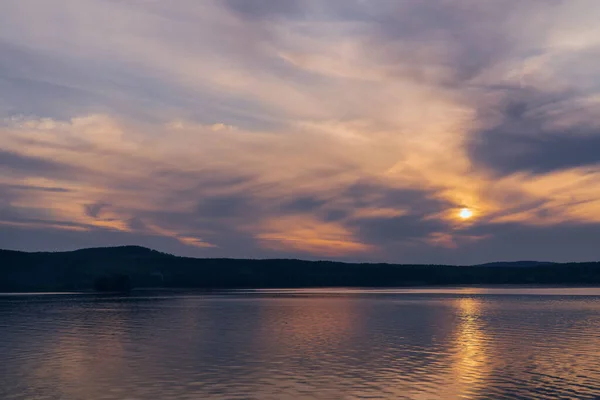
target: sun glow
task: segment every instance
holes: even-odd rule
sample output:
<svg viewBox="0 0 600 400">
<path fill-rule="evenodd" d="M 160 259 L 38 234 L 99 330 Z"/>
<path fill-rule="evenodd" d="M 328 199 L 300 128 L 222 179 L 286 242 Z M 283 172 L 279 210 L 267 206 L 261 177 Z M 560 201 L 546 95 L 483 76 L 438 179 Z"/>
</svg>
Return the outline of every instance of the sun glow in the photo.
<svg viewBox="0 0 600 400">
<path fill-rule="evenodd" d="M 462 208 L 459 212 L 459 217 L 464 220 L 466 220 L 472 218 L 473 214 L 473 212 L 471 209 L 467 208 Z"/>
</svg>

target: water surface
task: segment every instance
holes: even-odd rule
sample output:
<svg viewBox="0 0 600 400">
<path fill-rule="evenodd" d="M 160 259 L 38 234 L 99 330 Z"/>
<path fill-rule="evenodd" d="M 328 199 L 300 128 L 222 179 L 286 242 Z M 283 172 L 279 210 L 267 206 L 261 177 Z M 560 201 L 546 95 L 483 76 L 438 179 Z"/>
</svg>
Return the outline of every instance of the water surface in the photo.
<svg viewBox="0 0 600 400">
<path fill-rule="evenodd" d="M 495 289 L 457 288 L 453 289 L 349 290 L 271 290 L 218 293 L 139 293 L 129 296 L 108 296 L 84 294 L 0 295 L 0 399 L 120 400 L 125 399 L 537 399 L 600 399 L 600 289 Z"/>
</svg>

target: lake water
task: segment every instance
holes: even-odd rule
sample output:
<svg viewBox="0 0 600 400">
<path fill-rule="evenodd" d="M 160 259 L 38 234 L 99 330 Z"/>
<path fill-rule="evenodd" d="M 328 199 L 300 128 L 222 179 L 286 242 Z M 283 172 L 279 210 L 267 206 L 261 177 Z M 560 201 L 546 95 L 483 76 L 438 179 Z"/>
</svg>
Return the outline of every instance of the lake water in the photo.
<svg viewBox="0 0 600 400">
<path fill-rule="evenodd" d="M 130 296 L 72 295 L 0 295 L 0 399 L 120 400 L 125 399 L 392 399 L 600 399 L 600 289 L 452 289 L 372 290 L 278 290 L 199 294 L 141 292 Z"/>
</svg>

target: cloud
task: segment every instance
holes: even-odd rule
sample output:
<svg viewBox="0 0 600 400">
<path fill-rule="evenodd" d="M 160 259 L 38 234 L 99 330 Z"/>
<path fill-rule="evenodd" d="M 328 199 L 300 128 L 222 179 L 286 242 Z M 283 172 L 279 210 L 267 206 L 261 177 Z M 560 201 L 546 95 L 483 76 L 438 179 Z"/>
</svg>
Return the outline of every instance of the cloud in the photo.
<svg viewBox="0 0 600 400">
<path fill-rule="evenodd" d="M 0 168 L 19 174 L 24 174 L 30 176 L 50 176 L 73 175 L 73 171 L 68 165 L 62 164 L 58 161 L 48 160 L 40 157 L 30 156 L 0 149 Z"/>
<path fill-rule="evenodd" d="M 582 98 L 575 93 L 531 93 L 522 95 L 524 91 L 516 90 L 516 94 L 510 94 L 495 126 L 481 131 L 472 137 L 469 150 L 472 160 L 479 165 L 489 168 L 495 173 L 503 175 L 519 172 L 542 174 L 579 167 L 586 167 L 594 168 L 600 161 L 600 126 L 593 116 L 598 112 L 600 104 L 597 100 Z"/>
<path fill-rule="evenodd" d="M 303 1 L 291 0 L 285 2 L 274 0 L 261 0 L 250 2 L 239 0 L 224 0 L 223 2 L 226 7 L 246 18 L 255 19 L 263 19 L 275 16 L 297 15 L 303 8 Z"/>
<path fill-rule="evenodd" d="M 299 195 L 299 196 L 289 201 L 283 203 L 280 207 L 281 210 L 292 214 L 295 213 L 310 213 L 316 211 L 321 208 L 326 204 L 326 200 L 317 198 L 318 197 L 307 195 Z"/>
<path fill-rule="evenodd" d="M 110 204 L 100 203 L 95 203 L 91 204 L 85 204 L 84 206 L 85 214 L 93 218 L 98 218 L 103 209 L 104 209 L 110 206 Z"/>
<path fill-rule="evenodd" d="M 38 191 L 45 192 L 66 193 L 71 191 L 67 188 L 55 187 L 51 187 L 35 186 L 27 185 L 11 184 L 7 185 L 3 183 L 0 188 L 15 191 Z"/>
<path fill-rule="evenodd" d="M 417 216 L 399 216 L 388 218 L 363 218 L 355 222 L 359 227 L 360 234 L 367 242 L 380 244 L 391 243 L 399 243 L 422 239 L 437 232 L 442 232 L 446 230 L 444 224 L 437 221 L 426 220 Z"/>
<path fill-rule="evenodd" d="M 21 239 L 29 229 L 33 238 L 28 246 L 4 235 L 0 246 L 40 248 L 131 242 L 187 255 L 250 257 L 297 257 L 418 262 L 466 262 L 511 257 L 544 258 L 538 236 L 555 249 L 565 239 L 558 231 L 591 232 L 600 220 L 598 95 L 598 30 L 593 19 L 600 7 L 584 0 L 482 2 L 473 0 L 415 1 L 183 1 L 167 5 L 160 2 L 82 0 L 57 4 L 36 0 L 6 0 L 0 7 L 0 202 L 0 223 Z M 592 256 L 591 243 L 582 238 L 582 245 L 564 246 L 564 256 L 553 250 L 553 258 Z M 471 207 L 475 218 L 465 222 L 456 216 L 461 207 Z M 523 239 L 509 250 L 512 234 Z"/>
<path fill-rule="evenodd" d="M 312 218 L 290 217 L 280 217 L 266 221 L 256 237 L 262 242 L 262 246 L 267 249 L 290 251 L 297 251 L 310 254 L 322 254 L 328 257 L 338 257 L 347 256 L 372 250 L 371 246 L 355 239 L 352 231 L 334 222 L 325 222 Z"/>
</svg>

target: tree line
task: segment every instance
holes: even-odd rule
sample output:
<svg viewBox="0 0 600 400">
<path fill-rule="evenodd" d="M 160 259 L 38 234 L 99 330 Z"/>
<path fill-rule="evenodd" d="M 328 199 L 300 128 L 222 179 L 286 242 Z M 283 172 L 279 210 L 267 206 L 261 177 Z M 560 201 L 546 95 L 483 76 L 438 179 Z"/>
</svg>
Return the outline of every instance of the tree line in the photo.
<svg viewBox="0 0 600 400">
<path fill-rule="evenodd" d="M 308 261 L 289 259 L 254 260 L 234 259 L 202 259 L 179 257 L 136 246 L 88 249 L 69 252 L 42 252 L 34 253 L 0 250 L 0 292 L 93 290 L 108 291 L 113 289 L 123 291 L 132 288 L 201 288 L 205 289 L 248 288 L 348 287 L 388 287 L 493 284 L 586 285 L 600 285 L 600 263 L 498 263 L 476 266 L 373 264 L 358 264 L 327 261 Z"/>
</svg>

